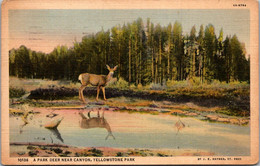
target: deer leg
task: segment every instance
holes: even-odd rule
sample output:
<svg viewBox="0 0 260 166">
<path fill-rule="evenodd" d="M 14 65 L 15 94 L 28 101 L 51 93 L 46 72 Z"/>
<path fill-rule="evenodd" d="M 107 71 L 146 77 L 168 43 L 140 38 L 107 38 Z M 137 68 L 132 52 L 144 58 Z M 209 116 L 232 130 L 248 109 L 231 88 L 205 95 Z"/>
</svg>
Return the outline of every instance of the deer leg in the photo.
<svg viewBox="0 0 260 166">
<path fill-rule="evenodd" d="M 84 89 L 88 86 L 86 85 L 82 85 L 80 88 L 80 92 L 79 92 L 81 96 L 81 101 L 82 99 L 83 103 L 86 103 L 83 93 Z"/>
<path fill-rule="evenodd" d="M 104 117 L 104 112 L 103 110 L 102 117 L 103 119 Z"/>
<path fill-rule="evenodd" d="M 107 100 L 105 94 L 105 87 L 102 87 L 103 96 L 105 101 Z"/>
<path fill-rule="evenodd" d="M 87 119 L 83 113 L 81 112 L 79 112 L 79 114 L 82 118 L 83 119 Z"/>
<path fill-rule="evenodd" d="M 83 103 L 86 103 L 83 93 L 85 86 L 83 86 L 80 91 L 81 97 L 82 102 L 83 100 Z"/>
<path fill-rule="evenodd" d="M 100 90 L 100 86 L 98 86 L 97 89 L 97 94 L 96 101 L 98 101 L 99 94 Z"/>
<path fill-rule="evenodd" d="M 99 110 L 97 116 L 98 114 L 98 118 L 100 118 L 100 115 Z"/>
<path fill-rule="evenodd" d="M 80 85 L 82 86 L 79 88 L 79 100 L 82 100 L 81 95 L 81 90 L 84 85 Z"/>
</svg>

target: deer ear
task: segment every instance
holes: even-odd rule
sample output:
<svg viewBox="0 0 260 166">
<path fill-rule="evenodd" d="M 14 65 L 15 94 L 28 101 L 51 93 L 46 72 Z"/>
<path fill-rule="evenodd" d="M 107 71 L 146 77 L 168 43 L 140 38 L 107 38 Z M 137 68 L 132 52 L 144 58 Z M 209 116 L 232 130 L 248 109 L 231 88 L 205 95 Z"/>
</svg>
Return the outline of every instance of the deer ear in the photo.
<svg viewBox="0 0 260 166">
<path fill-rule="evenodd" d="M 112 69 L 115 71 L 117 69 L 118 65 L 117 65 Z"/>
<path fill-rule="evenodd" d="M 106 65 L 108 70 L 111 70 L 111 68 L 107 65 Z"/>
</svg>

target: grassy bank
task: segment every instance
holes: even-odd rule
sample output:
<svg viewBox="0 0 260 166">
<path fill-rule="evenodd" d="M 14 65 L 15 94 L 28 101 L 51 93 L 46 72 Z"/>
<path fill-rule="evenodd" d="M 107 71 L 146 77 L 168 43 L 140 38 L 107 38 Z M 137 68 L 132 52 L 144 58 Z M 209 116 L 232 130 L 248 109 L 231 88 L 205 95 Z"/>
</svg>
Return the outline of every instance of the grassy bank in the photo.
<svg viewBox="0 0 260 166">
<path fill-rule="evenodd" d="M 209 84 L 204 84 L 202 85 L 197 83 L 186 81 L 169 81 L 164 85 L 152 84 L 148 86 L 142 86 L 140 85 L 136 87 L 131 84 L 130 88 L 125 80 L 119 79 L 116 83 L 108 85 L 106 89 L 106 94 L 107 98 L 123 97 L 129 97 L 133 98 L 157 101 L 168 101 L 176 103 L 184 103 L 191 102 L 197 105 L 205 107 L 223 107 L 217 112 L 234 116 L 250 116 L 250 88 L 249 84 L 245 83 L 233 82 L 228 84 L 216 81 Z M 58 81 L 27 79 L 19 79 L 11 76 L 10 81 L 10 86 L 22 90 L 29 95 L 27 99 L 34 100 L 52 100 L 74 98 L 78 95 L 78 89 L 80 86 L 79 82 L 75 84 L 68 81 Z M 96 97 L 96 87 L 90 87 L 85 88 L 84 95 L 86 97 Z M 100 93 L 100 98 L 102 98 L 102 93 Z M 15 97 L 19 97 L 17 94 Z"/>
</svg>

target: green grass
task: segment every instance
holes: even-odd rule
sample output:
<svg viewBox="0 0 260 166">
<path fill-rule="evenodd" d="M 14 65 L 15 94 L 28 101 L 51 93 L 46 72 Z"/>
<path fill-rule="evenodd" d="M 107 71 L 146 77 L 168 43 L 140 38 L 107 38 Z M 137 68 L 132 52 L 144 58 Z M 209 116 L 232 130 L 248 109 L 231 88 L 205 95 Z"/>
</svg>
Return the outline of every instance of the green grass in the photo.
<svg viewBox="0 0 260 166">
<path fill-rule="evenodd" d="M 74 97 L 72 98 L 68 97 L 62 100 L 58 100 L 55 102 L 49 102 L 45 100 L 24 99 L 20 99 L 19 102 L 20 104 L 18 105 L 22 105 L 26 104 L 31 107 L 53 107 L 68 106 L 66 107 L 73 106 L 78 106 L 77 102 L 76 104 L 72 103 L 67 103 L 69 102 L 73 100 L 78 101 L 78 98 Z M 63 101 L 65 102 L 60 102 Z M 66 102 L 67 100 L 68 102 Z"/>
<path fill-rule="evenodd" d="M 145 114 L 157 115 L 160 113 L 156 111 L 152 111 L 138 110 L 134 110 L 130 109 L 128 110 L 115 110 L 115 112 L 128 112 L 130 114 L 134 113 Z"/>
<path fill-rule="evenodd" d="M 233 116 L 246 117 L 250 116 L 250 111 L 245 110 L 235 109 L 223 108 L 219 110 L 216 110 L 216 113 L 224 114 L 229 116 Z"/>
<path fill-rule="evenodd" d="M 161 99 L 164 100 L 176 100 L 182 102 L 194 101 L 198 103 L 206 104 L 205 106 L 211 102 L 217 106 L 226 107 L 218 111 L 218 113 L 224 114 L 232 116 L 250 116 L 250 85 L 246 82 L 233 82 L 229 83 L 213 80 L 206 84 L 201 84 L 197 78 L 193 81 L 186 80 L 182 81 L 168 81 L 162 85 L 161 84 L 139 85 L 130 84 L 130 88 L 128 82 L 121 78 L 120 78 L 115 82 L 113 82 L 107 86 L 107 96 L 109 93 L 114 94 L 112 97 L 120 96 L 121 90 L 125 97 L 128 95 L 132 97 L 135 96 L 139 100 L 144 96 L 151 100 Z M 78 88 L 80 87 L 80 83 L 73 83 L 69 81 L 58 81 L 35 79 L 22 79 L 14 77 L 10 77 L 10 88 L 9 90 L 10 94 L 10 98 L 18 98 L 22 96 L 26 93 L 39 88 L 45 88 L 55 94 L 55 95 L 62 96 L 64 101 L 73 99 L 78 101 L 78 97 L 76 96 Z M 19 99 L 19 101 L 23 103 L 27 103 L 31 106 L 40 107 L 45 107 L 58 106 L 69 105 L 69 103 L 63 102 L 65 103 L 59 102 L 55 103 L 47 102 L 42 101 L 42 96 L 39 97 L 40 100 L 33 100 Z M 74 89 L 73 96 L 69 97 L 64 93 L 64 95 L 56 94 L 54 90 L 60 89 L 62 93 L 66 91 L 61 88 L 62 87 L 70 88 L 67 91 Z M 114 88 L 110 93 L 109 91 L 109 87 Z M 97 92 L 92 90 L 94 96 Z M 130 113 L 135 111 L 128 110 L 129 114 Z M 91 96 L 89 91 L 87 95 Z M 156 96 L 156 98 L 151 98 L 152 96 Z M 131 92 L 126 90 L 134 90 Z M 50 88 L 54 86 L 56 88 Z M 144 112 L 140 111 L 142 113 L 148 113 Z M 130 103 L 135 102 L 131 101 Z"/>
<path fill-rule="evenodd" d="M 128 82 L 121 78 L 119 78 L 117 81 L 116 79 L 107 85 L 107 87 L 128 90 L 126 89 L 130 89 L 136 91 L 155 91 L 163 93 L 164 92 L 169 93 L 169 95 L 184 96 L 200 97 L 211 98 L 221 98 L 225 97 L 226 98 L 241 97 L 246 98 L 250 96 L 250 85 L 245 82 L 235 82 L 227 83 L 214 80 L 210 83 L 206 84 L 201 84 L 198 80 L 193 82 L 184 80 L 185 81 L 168 81 L 164 85 L 151 83 L 150 85 L 146 85 L 144 86 L 140 85 L 136 86 L 131 83 L 130 88 Z M 57 81 L 36 79 L 22 79 L 14 77 L 10 77 L 9 83 L 11 88 L 10 89 L 10 97 L 20 97 L 24 92 L 29 92 L 38 88 L 49 88 L 50 86 L 59 87 L 74 88 L 78 89 L 80 87 L 80 83 L 72 83 L 71 81 L 67 81 L 61 80 Z"/>
<path fill-rule="evenodd" d="M 23 88 L 19 88 L 11 87 L 9 89 L 9 97 L 12 98 L 17 98 L 21 97 L 26 93 L 24 89 Z"/>
</svg>

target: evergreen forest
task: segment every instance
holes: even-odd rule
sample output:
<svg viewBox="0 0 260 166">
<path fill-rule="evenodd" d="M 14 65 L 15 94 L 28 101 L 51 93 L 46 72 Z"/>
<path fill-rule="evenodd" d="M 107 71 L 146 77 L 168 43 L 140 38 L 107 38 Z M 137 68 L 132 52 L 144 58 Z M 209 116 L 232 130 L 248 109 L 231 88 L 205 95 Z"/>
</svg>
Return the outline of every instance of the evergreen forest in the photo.
<svg viewBox="0 0 260 166">
<path fill-rule="evenodd" d="M 213 24 L 201 25 L 198 30 L 194 25 L 191 29 L 189 34 L 184 34 L 181 23 L 177 21 L 173 24 L 169 23 L 167 27 L 152 23 L 149 17 L 145 22 L 139 17 L 136 21 L 122 25 L 116 25 L 107 30 L 101 29 L 99 32 L 85 35 L 80 42 L 74 41 L 73 46 L 69 47 L 63 45 L 55 47 L 52 52 L 48 53 L 38 52 L 30 49 L 23 45 L 16 49 L 12 48 L 9 52 L 9 75 L 21 78 L 30 78 L 77 81 L 79 74 L 86 72 L 96 74 L 107 74 L 106 64 L 112 66 L 119 65 L 116 74 L 116 78 L 122 78 L 130 84 L 138 85 L 157 84 L 163 84 L 171 79 L 176 81 L 197 79 L 202 83 L 207 83 L 216 80 L 228 83 L 234 81 L 244 81 L 249 83 L 250 77 L 250 57 L 246 56 L 245 44 L 239 40 L 235 34 L 224 36 L 223 29 L 216 33 Z"/>
</svg>

